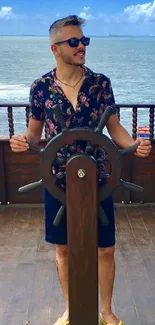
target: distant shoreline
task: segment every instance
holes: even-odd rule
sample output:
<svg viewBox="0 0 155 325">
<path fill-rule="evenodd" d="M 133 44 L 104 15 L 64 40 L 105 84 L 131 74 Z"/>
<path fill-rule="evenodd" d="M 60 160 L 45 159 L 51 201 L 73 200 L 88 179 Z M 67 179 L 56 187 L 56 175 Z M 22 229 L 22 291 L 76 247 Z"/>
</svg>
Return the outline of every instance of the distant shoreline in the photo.
<svg viewBox="0 0 155 325">
<path fill-rule="evenodd" d="M 155 38 L 155 35 L 114 35 L 111 34 L 107 35 L 100 36 L 96 35 L 88 35 L 89 37 L 94 38 L 138 38 L 136 37 L 141 38 Z M 0 37 L 50 37 L 47 35 L 39 35 L 23 34 L 25 35 L 21 34 L 13 35 L 5 34 L 7 35 L 3 34 L 5 35 L 0 35 Z"/>
</svg>

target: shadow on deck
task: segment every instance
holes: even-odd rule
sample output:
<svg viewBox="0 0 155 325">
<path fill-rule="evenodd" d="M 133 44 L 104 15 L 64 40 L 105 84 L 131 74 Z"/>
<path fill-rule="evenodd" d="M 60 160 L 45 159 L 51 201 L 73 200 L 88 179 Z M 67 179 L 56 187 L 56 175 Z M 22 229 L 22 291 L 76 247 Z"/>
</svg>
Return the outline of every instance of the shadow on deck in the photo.
<svg viewBox="0 0 155 325">
<path fill-rule="evenodd" d="M 0 324 L 5 325 L 25 325 L 28 320 L 30 325 L 52 325 L 64 310 L 64 303 L 56 271 L 55 262 L 55 251 L 53 246 L 44 241 L 44 234 L 43 211 L 43 207 L 31 208 L 8 207 L 0 207 Z M 125 321 L 126 325 L 155 325 L 155 214 L 155 206 L 148 206 L 117 206 L 116 209 L 117 240 L 115 258 L 116 256 L 116 275 L 113 299 L 113 305 L 114 311 L 119 317 Z"/>
</svg>

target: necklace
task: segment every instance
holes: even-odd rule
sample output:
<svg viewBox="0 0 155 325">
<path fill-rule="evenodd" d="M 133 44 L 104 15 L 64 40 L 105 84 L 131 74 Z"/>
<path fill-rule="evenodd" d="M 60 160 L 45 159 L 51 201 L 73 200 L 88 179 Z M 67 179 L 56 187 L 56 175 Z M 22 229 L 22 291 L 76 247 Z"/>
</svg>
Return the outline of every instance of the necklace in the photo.
<svg viewBox="0 0 155 325">
<path fill-rule="evenodd" d="M 58 81 L 63 84 L 67 86 L 72 88 L 74 92 L 75 90 L 75 89 L 78 83 L 82 80 L 83 76 L 83 73 L 82 75 L 78 81 L 77 81 L 75 85 L 73 85 L 73 86 L 63 82 L 59 79 L 57 78 Z"/>
</svg>

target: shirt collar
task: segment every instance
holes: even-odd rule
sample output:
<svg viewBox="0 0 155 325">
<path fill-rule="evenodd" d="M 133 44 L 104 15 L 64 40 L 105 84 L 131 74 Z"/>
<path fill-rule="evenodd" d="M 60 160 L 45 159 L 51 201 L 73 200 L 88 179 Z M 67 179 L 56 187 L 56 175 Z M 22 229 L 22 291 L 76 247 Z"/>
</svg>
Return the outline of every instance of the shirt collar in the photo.
<svg viewBox="0 0 155 325">
<path fill-rule="evenodd" d="M 94 79 L 94 72 L 90 69 L 84 65 L 82 66 L 85 71 L 85 81 L 86 79 L 92 81 L 90 80 Z M 53 80 L 55 80 L 56 72 L 56 68 L 54 68 L 50 73 L 50 78 L 51 76 Z"/>
</svg>

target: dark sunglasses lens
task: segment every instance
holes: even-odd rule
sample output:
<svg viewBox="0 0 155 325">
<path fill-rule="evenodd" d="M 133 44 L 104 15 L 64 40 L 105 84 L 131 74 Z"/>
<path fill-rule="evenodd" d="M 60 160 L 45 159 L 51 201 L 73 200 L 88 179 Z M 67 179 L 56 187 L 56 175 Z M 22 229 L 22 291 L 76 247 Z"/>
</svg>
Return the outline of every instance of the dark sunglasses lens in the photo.
<svg viewBox="0 0 155 325">
<path fill-rule="evenodd" d="M 79 40 L 76 38 L 72 38 L 68 40 L 69 46 L 72 47 L 77 47 L 79 43 Z"/>
<path fill-rule="evenodd" d="M 90 43 L 90 38 L 86 37 L 83 37 L 81 40 L 81 41 L 84 46 L 88 46 Z"/>
<path fill-rule="evenodd" d="M 88 37 L 82 37 L 81 40 L 78 39 L 79 38 L 72 38 L 68 40 L 68 43 L 70 47 L 76 47 L 79 45 L 80 40 L 82 42 L 81 43 L 85 46 L 88 46 L 90 43 L 90 38 Z"/>
</svg>

